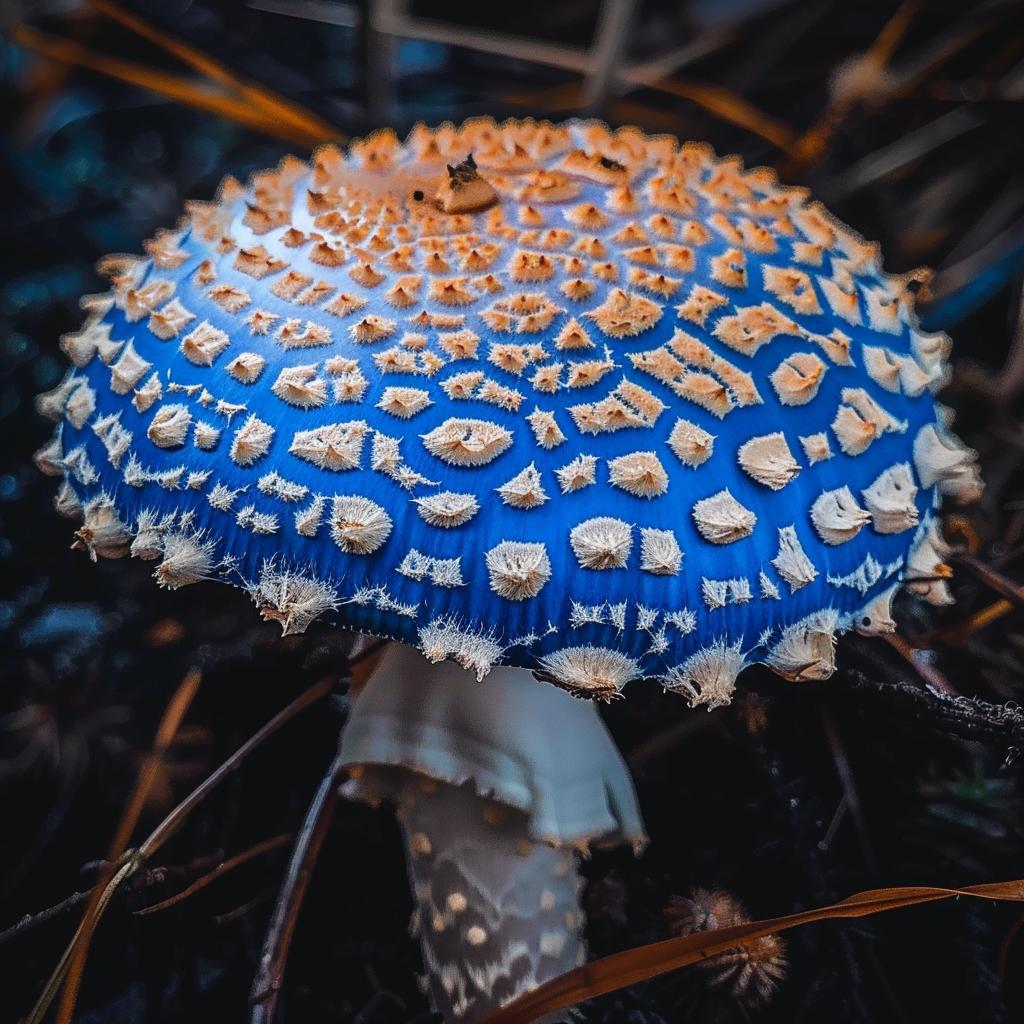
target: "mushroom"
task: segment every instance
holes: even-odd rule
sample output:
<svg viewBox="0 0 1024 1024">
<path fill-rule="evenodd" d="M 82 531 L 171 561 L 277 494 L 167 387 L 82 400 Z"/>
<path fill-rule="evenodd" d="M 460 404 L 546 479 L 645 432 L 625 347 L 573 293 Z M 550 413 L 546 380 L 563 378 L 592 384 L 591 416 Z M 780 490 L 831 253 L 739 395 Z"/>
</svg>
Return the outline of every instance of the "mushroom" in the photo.
<svg viewBox="0 0 1024 1024">
<path fill-rule="evenodd" d="M 936 604 L 950 600 L 936 510 L 943 496 L 970 501 L 980 489 L 973 453 L 954 438 L 932 394 L 945 381 L 948 338 L 920 330 L 908 281 L 883 271 L 878 250 L 798 190 L 700 146 L 582 121 L 559 125 L 479 119 L 433 132 L 419 126 L 404 145 L 389 131 L 255 176 L 248 186 L 226 179 L 215 202 L 192 204 L 185 225 L 150 248 L 151 259 L 111 261 L 112 292 L 90 302 L 87 325 L 61 342 L 76 369 L 38 405 L 62 424 L 39 464 L 65 475 L 57 507 L 84 520 L 75 541 L 92 556 L 154 558 L 156 581 L 171 588 L 210 578 L 242 583 L 265 615 L 293 634 L 320 616 L 396 641 L 355 704 L 345 741 L 353 797 L 395 800 L 404 816 L 434 1001 L 465 1021 L 581 957 L 573 884 L 546 884 L 592 841 L 641 840 L 631 789 L 591 708 L 504 666 L 519 666 L 575 696 L 608 700 L 642 676 L 709 708 L 728 703 L 743 666 L 760 661 L 790 681 L 826 679 L 833 671 L 835 634 L 892 630 L 891 599 L 901 585 Z M 505 938 L 492 935 L 503 898 L 529 907 Z M 550 901 L 565 914 L 557 939 L 545 929 Z M 464 815 L 450 844 L 432 831 Z M 470 888 L 494 903 L 470 909 Z M 582 797 L 566 788 L 586 776 Z M 427 880 L 428 864 L 450 875 Z M 483 854 L 485 838 L 505 853 Z"/>
<path fill-rule="evenodd" d="M 591 702 L 581 701 L 517 668 L 493 667 L 484 683 L 448 660 L 432 664 L 410 645 L 389 643 L 353 706 L 343 734 L 341 755 L 352 775 L 341 791 L 348 797 L 375 803 L 383 799 L 394 803 L 404 836 L 409 876 L 415 900 L 412 930 L 420 936 L 432 1005 L 449 1021 L 474 1019 L 585 960 L 578 862 L 593 846 L 629 842 L 638 853 L 646 841 L 628 772 Z"/>
</svg>

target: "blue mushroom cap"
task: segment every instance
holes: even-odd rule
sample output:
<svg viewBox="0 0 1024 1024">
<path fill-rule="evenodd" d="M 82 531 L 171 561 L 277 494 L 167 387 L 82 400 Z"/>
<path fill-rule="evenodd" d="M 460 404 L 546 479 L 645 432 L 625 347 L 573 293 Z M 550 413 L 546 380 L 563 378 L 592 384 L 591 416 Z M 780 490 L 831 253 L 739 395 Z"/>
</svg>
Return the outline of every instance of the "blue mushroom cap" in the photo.
<svg viewBox="0 0 1024 1024">
<path fill-rule="evenodd" d="M 192 205 L 181 227 L 147 242 L 148 259 L 111 259 L 112 293 L 90 299 L 88 323 L 61 343 L 76 369 L 38 405 L 62 424 L 38 463 L 65 476 L 57 506 L 85 517 L 77 542 L 95 555 L 158 559 L 154 576 L 166 587 L 217 578 L 241 586 L 289 633 L 321 616 L 416 645 L 432 660 L 451 657 L 482 675 L 497 662 L 532 667 L 574 692 L 608 697 L 632 677 L 656 677 L 694 702 L 724 704 L 743 665 L 762 661 L 789 679 L 823 678 L 832 672 L 834 633 L 892 629 L 888 603 L 901 584 L 936 602 L 949 600 L 935 511 L 940 492 L 970 499 L 980 487 L 972 453 L 951 436 L 931 394 L 944 380 L 948 338 L 921 332 L 913 310 L 913 280 L 884 273 L 877 250 L 798 190 L 698 146 L 591 123 L 476 122 L 430 131 L 419 126 L 403 145 L 390 132 L 255 176 L 247 188 L 229 178 L 214 203 Z"/>
</svg>

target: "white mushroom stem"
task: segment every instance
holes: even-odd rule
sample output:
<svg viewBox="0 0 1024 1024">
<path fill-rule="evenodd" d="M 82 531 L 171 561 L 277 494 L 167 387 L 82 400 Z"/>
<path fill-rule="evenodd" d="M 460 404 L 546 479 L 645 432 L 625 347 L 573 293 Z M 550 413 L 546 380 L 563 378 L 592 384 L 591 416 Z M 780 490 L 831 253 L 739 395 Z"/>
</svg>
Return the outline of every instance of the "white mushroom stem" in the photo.
<svg viewBox="0 0 1024 1024">
<path fill-rule="evenodd" d="M 342 760 L 352 767 L 352 778 L 342 791 L 349 798 L 394 802 L 404 832 L 409 873 L 416 904 L 412 929 L 420 935 L 432 1002 L 449 1023 L 474 1020 L 585 960 L 578 860 L 594 844 L 631 843 L 637 850 L 646 841 L 628 772 L 594 708 L 519 669 L 496 668 L 481 682 L 451 662 L 431 664 L 411 647 L 391 643 L 354 705 L 342 742 Z"/>
</svg>

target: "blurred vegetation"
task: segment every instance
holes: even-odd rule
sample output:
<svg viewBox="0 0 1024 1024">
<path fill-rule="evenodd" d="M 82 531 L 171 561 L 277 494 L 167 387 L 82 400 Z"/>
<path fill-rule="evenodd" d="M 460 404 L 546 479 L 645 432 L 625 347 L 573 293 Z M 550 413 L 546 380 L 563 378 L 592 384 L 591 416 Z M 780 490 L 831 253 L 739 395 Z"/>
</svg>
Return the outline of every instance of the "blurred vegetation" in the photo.
<svg viewBox="0 0 1024 1024">
<path fill-rule="evenodd" d="M 5 4 L 0 70 L 3 277 L 0 283 L 0 922 L 0 1020 L 26 1015 L 68 942 L 164 711 L 191 666 L 204 678 L 141 813 L 141 835 L 265 722 L 342 659 L 345 641 L 327 627 L 283 640 L 240 592 L 210 585 L 162 592 L 139 561 L 93 563 L 69 549 L 70 527 L 52 511 L 53 484 L 30 461 L 51 431 L 31 402 L 65 372 L 56 339 L 79 324 L 78 296 L 104 287 L 92 266 L 105 252 L 141 252 L 141 241 L 176 220 L 186 198 L 208 199 L 225 173 L 243 178 L 329 131 L 352 137 L 386 122 L 399 129 L 479 114 L 560 118 L 583 112 L 711 143 L 809 188 L 855 228 L 882 243 L 888 270 L 936 269 L 921 311 L 927 326 L 953 333 L 956 374 L 942 399 L 958 411 L 957 429 L 980 451 L 988 489 L 978 506 L 958 511 L 946 530 L 970 557 L 957 562 L 955 608 L 937 610 L 904 601 L 899 642 L 843 640 L 835 679 L 796 687 L 753 669 L 735 705 L 709 716 L 641 685 L 606 715 L 633 767 L 652 842 L 643 858 L 608 852 L 587 863 L 590 949 L 596 956 L 668 936 L 664 907 L 697 887 L 731 892 L 755 918 L 791 913 L 885 884 L 963 885 L 1024 875 L 1021 789 L 1024 686 L 1024 488 L 1021 398 L 1024 387 L 1024 6 L 1017 2 L 767 0 L 633 3 L 617 74 L 597 89 L 576 72 L 523 58 L 532 44 L 585 48 L 601 24 L 597 0 L 504 6 L 417 0 L 409 8 L 441 34 L 457 27 L 523 36 L 516 57 L 373 33 L 366 3 L 302 0 L 287 17 L 273 0 L 132 0 L 121 7 L 157 30 L 150 38 L 76 0 Z M 93 941 L 75 1019 L 91 1024 L 241 1019 L 289 844 L 310 801 L 333 756 L 347 701 L 340 685 L 331 697 L 286 725 L 194 813 L 146 871 L 114 899 Z M 584 1020 L 634 1024 L 741 1019 L 796 1021 L 1024 1020 L 1024 943 L 1019 906 L 951 901 L 855 922 L 825 922 L 786 934 L 787 977 L 767 1006 L 710 998 L 699 971 L 682 971 L 583 1006 Z M 410 907 L 397 830 L 388 811 L 344 804 L 337 809 L 299 923 L 280 1002 L 279 1021 L 408 1024 L 429 1019 L 415 982 L 419 951 L 405 933 Z M 138 915 L 263 842 L 246 861 L 167 910 Z M 160 44 L 161 34 L 218 63 L 201 72 Z M 292 103 L 309 117 L 271 117 L 261 102 Z M 936 683 L 963 698 L 936 697 Z"/>
</svg>

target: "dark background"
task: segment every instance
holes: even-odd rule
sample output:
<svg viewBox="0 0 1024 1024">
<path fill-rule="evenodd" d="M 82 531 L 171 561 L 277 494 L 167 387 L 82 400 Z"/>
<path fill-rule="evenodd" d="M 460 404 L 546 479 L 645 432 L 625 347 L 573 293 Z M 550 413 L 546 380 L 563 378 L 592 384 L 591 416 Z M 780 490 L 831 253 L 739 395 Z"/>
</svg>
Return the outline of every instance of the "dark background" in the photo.
<svg viewBox="0 0 1024 1024">
<path fill-rule="evenodd" d="M 1024 482 L 1019 398 L 1024 386 L 1019 315 L 1024 254 L 1024 5 L 1005 2 L 636 3 L 623 62 L 629 67 L 687 45 L 689 58 L 654 89 L 610 85 L 593 107 L 606 120 L 703 140 L 809 187 L 861 233 L 882 242 L 889 271 L 936 267 L 925 323 L 953 334 L 955 375 L 942 400 L 957 409 L 959 432 L 979 450 L 989 489 L 979 506 L 953 511 L 946 533 L 984 566 L 957 563 L 955 608 L 934 610 L 907 599 L 900 606 L 901 636 L 923 652 L 912 662 L 882 640 L 843 639 L 833 680 L 797 686 L 751 669 L 734 706 L 708 715 L 643 685 L 606 711 L 609 725 L 632 763 L 652 842 L 644 857 L 604 853 L 587 863 L 590 950 L 597 956 L 667 936 L 662 907 L 694 886 L 728 888 L 759 918 L 822 905 L 864 888 L 910 884 L 953 886 L 1024 877 L 1020 748 L 1024 747 L 1024 619 L 1017 609 L 982 628 L 953 628 L 1024 581 Z M 92 266 L 106 252 L 138 252 L 157 227 L 173 225 L 187 198 L 209 199 L 227 172 L 242 179 L 299 147 L 96 71 L 37 57 L 16 25 L 157 71 L 191 74 L 160 48 L 72 0 L 0 6 L 7 36 L 0 40 L 0 779 L 0 1022 L 27 1015 L 72 933 L 84 903 L 12 932 L 7 929 L 91 886 L 165 706 L 191 665 L 203 668 L 203 682 L 143 814 L 136 839 L 287 702 L 343 659 L 344 639 L 323 626 L 283 640 L 239 591 L 204 583 L 171 594 L 154 586 L 148 563 L 93 562 L 70 546 L 72 527 L 51 509 L 55 485 L 30 460 L 52 431 L 32 402 L 65 372 L 57 338 L 80 324 L 79 295 L 106 288 Z M 113 900 L 92 944 L 76 1018 L 90 1024 L 245 1020 L 248 988 L 290 847 L 282 844 L 165 912 L 135 913 L 179 891 L 224 858 L 296 829 L 332 756 L 347 704 L 343 682 L 331 697 L 289 723 L 206 801 L 135 882 Z M 586 1005 L 583 1018 L 631 1024 L 742 1019 L 794 1022 L 1022 1021 L 1024 1014 L 1022 907 L 960 898 L 850 922 L 826 922 L 787 933 L 788 978 L 762 1010 L 686 971 Z M 126 0 L 125 7 L 351 134 L 482 114 L 560 118 L 581 112 L 580 75 L 533 62 L 415 39 L 387 41 L 368 29 L 366 4 L 321 0 L 292 7 L 307 18 L 271 13 L 269 0 Z M 389 813 L 343 803 L 334 817 L 301 917 L 288 966 L 279 1021 L 398 1024 L 425 1019 L 399 836 Z M 504 5 L 432 0 L 411 5 L 415 15 L 585 48 L 599 23 L 596 1 Z M 939 698 L 921 674 L 938 673 L 963 699 Z"/>
</svg>

